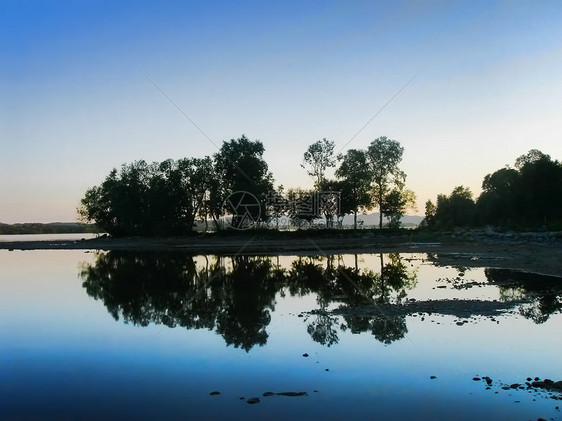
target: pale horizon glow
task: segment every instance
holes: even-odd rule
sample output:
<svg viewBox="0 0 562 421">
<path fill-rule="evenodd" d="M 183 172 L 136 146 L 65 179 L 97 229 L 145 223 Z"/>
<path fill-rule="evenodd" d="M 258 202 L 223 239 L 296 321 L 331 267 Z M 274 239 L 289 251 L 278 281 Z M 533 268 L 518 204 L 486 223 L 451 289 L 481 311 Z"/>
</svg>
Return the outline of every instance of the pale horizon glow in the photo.
<svg viewBox="0 0 562 421">
<path fill-rule="evenodd" d="M 402 169 L 407 173 L 407 186 L 417 194 L 418 210 L 409 214 L 423 215 L 425 202 L 460 185 L 468 186 L 477 198 L 484 175 L 510 164 L 533 148 L 562 160 L 562 126 L 559 121 L 562 95 L 562 5 L 557 1 L 406 1 L 390 2 L 338 1 L 206 2 L 192 1 L 129 1 L 4 1 L 0 6 L 0 213 L 1 223 L 76 221 L 76 208 L 87 188 L 100 184 L 112 168 L 141 159 L 148 162 L 213 155 L 222 142 L 245 134 L 251 140 L 261 139 L 276 186 L 311 188 L 312 182 L 300 165 L 307 146 L 325 137 L 336 142 L 336 149 L 364 148 L 381 135 L 399 141 L 405 149 Z M 414 79 L 353 140 L 349 140 L 416 74 Z M 181 109 L 181 113 L 152 83 L 149 78 Z M 186 115 L 210 137 L 205 136 L 184 116 Z"/>
</svg>

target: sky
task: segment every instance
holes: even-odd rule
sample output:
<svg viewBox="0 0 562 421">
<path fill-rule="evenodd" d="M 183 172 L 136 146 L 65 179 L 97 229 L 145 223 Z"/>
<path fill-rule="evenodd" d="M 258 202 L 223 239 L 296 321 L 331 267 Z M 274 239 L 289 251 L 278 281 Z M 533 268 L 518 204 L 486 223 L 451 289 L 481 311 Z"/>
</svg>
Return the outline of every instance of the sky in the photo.
<svg viewBox="0 0 562 421">
<path fill-rule="evenodd" d="M 337 152 L 365 148 L 381 135 L 399 141 L 405 150 L 401 167 L 407 175 L 407 186 L 417 194 L 419 209 L 407 213 L 423 215 L 425 202 L 464 184 L 478 197 L 484 176 L 510 164 L 533 147 L 562 160 L 562 4 L 558 1 L 204 1 L 0 0 L 0 223 L 76 221 L 76 209 L 87 188 L 100 184 L 113 168 L 141 159 L 148 162 L 213 155 L 223 141 L 244 135 L 265 145 L 264 156 L 278 186 L 311 188 L 313 182 L 300 165 L 307 146 L 324 137 L 335 142 Z"/>
</svg>

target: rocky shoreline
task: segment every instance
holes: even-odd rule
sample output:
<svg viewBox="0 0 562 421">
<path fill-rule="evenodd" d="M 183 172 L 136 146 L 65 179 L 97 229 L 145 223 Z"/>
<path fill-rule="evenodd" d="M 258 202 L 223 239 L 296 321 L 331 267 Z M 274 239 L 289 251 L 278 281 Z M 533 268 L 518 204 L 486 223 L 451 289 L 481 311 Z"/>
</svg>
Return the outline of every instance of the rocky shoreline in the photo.
<svg viewBox="0 0 562 421">
<path fill-rule="evenodd" d="M 348 306 L 342 306 L 329 313 L 345 316 L 376 317 L 386 317 L 415 315 L 420 316 L 436 314 L 452 316 L 466 319 L 477 316 L 481 316 L 491 318 L 510 312 L 515 312 L 520 305 L 525 303 L 526 301 L 519 300 L 506 302 L 494 301 L 450 299 L 417 301 L 412 299 L 402 304 L 371 304 Z M 313 310 L 310 314 L 317 314 L 322 312 L 322 310 Z"/>
</svg>

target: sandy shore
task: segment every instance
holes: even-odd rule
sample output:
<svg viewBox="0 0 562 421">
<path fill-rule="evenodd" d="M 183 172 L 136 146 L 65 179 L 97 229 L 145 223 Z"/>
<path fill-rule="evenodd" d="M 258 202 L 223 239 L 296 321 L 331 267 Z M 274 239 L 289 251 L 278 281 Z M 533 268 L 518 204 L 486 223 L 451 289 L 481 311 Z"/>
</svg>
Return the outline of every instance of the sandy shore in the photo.
<svg viewBox="0 0 562 421">
<path fill-rule="evenodd" d="M 336 254 L 381 253 L 430 253 L 436 255 L 436 260 L 439 265 L 453 265 L 469 267 L 485 267 L 506 268 L 562 277 L 562 245 L 560 241 L 548 242 L 517 238 L 497 238 L 469 239 L 461 237 L 453 238 L 449 235 L 443 235 L 430 241 L 420 239 L 413 235 L 384 236 L 366 235 L 359 237 L 346 236 L 330 237 L 315 236 L 308 238 L 268 238 L 261 236 L 246 235 L 242 236 L 221 237 L 143 238 L 101 238 L 77 241 L 42 241 L 0 242 L 0 249 L 15 250 L 104 250 L 155 251 L 180 251 L 192 254 L 228 254 L 289 255 L 304 254 L 313 255 Z"/>
</svg>

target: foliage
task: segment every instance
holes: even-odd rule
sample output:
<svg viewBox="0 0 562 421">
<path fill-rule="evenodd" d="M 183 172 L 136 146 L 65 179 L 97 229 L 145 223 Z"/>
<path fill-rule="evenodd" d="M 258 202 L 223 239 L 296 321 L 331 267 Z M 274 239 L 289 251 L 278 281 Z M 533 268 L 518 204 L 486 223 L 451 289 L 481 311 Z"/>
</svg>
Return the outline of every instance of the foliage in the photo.
<svg viewBox="0 0 562 421">
<path fill-rule="evenodd" d="M 357 229 L 357 213 L 362 210 L 369 210 L 372 206 L 372 199 L 370 193 L 370 185 L 373 178 L 372 172 L 366 152 L 362 150 L 350 149 L 345 155 L 338 158 L 342 161 L 334 174 L 343 181 L 340 186 L 342 192 L 341 199 L 341 213 L 345 214 L 354 213 L 354 228 Z"/>
<path fill-rule="evenodd" d="M 434 203 L 430 200 L 428 200 L 425 205 L 425 217 L 421 224 L 422 227 L 431 227 L 435 226 L 435 222 L 436 212 L 437 209 Z"/>
<path fill-rule="evenodd" d="M 436 208 L 434 217 L 432 221 L 433 226 L 442 229 L 450 229 L 454 227 L 463 227 L 473 225 L 476 206 L 472 198 L 472 194 L 470 190 L 463 186 L 456 186 L 449 196 L 442 194 L 438 195 Z"/>
<path fill-rule="evenodd" d="M 541 227 L 559 227 L 562 223 L 562 164 L 557 161 L 553 161 L 550 156 L 535 149 L 517 158 L 515 162 L 516 170 L 508 167 L 487 175 L 484 179 L 482 186 L 483 191 L 478 200 L 479 219 L 481 223 L 505 226 L 534 228 Z"/>
<path fill-rule="evenodd" d="M 482 185 L 482 192 L 474 204 L 470 191 L 461 186 L 456 188 L 450 196 L 438 195 L 436 209 L 426 208 L 426 217 L 424 224 L 436 228 L 451 228 L 459 226 L 482 225 L 530 229 L 542 228 L 559 229 L 562 225 L 562 164 L 539 150 L 533 149 L 527 153 L 517 158 L 515 162 L 515 168 L 505 167 L 485 176 Z"/>
<path fill-rule="evenodd" d="M 381 207 L 381 211 L 389 220 L 388 226 L 392 229 L 396 229 L 400 227 L 402 217 L 408 208 L 415 209 L 416 198 L 414 192 L 408 189 L 402 188 L 403 189 L 393 188 L 385 197 Z"/>
<path fill-rule="evenodd" d="M 219 219 L 226 213 L 225 202 L 229 195 L 237 191 L 249 192 L 260 200 L 262 213 L 255 215 L 256 221 L 265 217 L 265 195 L 272 189 L 272 176 L 263 157 L 264 148 L 260 141 L 251 142 L 244 135 L 241 138 L 224 142 L 220 150 L 213 158 L 184 158 L 177 161 L 168 160 L 158 163 L 148 164 L 143 160 L 123 165 L 120 170 L 113 169 L 100 186 L 96 186 L 87 190 L 82 200 L 78 212 L 83 221 L 94 221 L 103 230 L 115 236 L 132 235 L 183 235 L 192 231 L 197 218 L 206 221 L 210 217 L 219 229 Z M 234 223 L 238 221 L 235 214 Z"/>
<path fill-rule="evenodd" d="M 539 159 L 532 160 L 526 160 L 519 170 L 520 174 L 520 191 L 522 207 L 522 216 L 526 217 L 526 222 L 533 226 L 539 226 L 546 227 L 549 225 L 560 225 L 562 222 L 562 164 L 557 161 L 552 161 L 547 154 Z"/>
<path fill-rule="evenodd" d="M 316 142 L 309 146 L 303 157 L 303 161 L 302 168 L 310 167 L 307 171 L 310 176 L 314 178 L 315 182 L 315 187 L 319 188 L 322 183 L 325 179 L 325 171 L 329 168 L 335 166 L 334 149 L 335 145 L 333 141 L 330 141 L 325 138 Z"/>
<path fill-rule="evenodd" d="M 402 159 L 404 148 L 400 146 L 400 143 L 396 141 L 383 136 L 372 141 L 367 150 L 367 156 L 368 156 L 373 177 L 373 201 L 374 205 L 379 207 L 380 211 L 379 228 L 382 230 L 384 210 L 383 210 L 385 199 L 394 186 L 400 190 L 404 185 L 406 176 L 404 172 L 400 170 L 399 165 Z"/>
<path fill-rule="evenodd" d="M 286 197 L 286 214 L 291 220 L 296 227 L 306 227 L 309 223 L 315 219 L 320 218 L 321 214 L 315 197 L 318 193 L 314 190 L 306 190 L 298 188 L 296 189 L 288 189 Z"/>
<path fill-rule="evenodd" d="M 328 228 L 333 228 L 334 224 L 334 218 L 342 214 L 341 207 L 341 197 L 344 193 L 347 202 L 352 194 L 352 192 L 348 190 L 349 185 L 342 181 L 334 180 L 324 180 L 320 186 L 320 191 L 317 198 L 319 211 L 326 218 L 326 224 Z"/>
<path fill-rule="evenodd" d="M 214 155 L 215 169 L 220 181 L 220 191 L 214 201 L 215 210 L 221 199 L 225 200 L 232 194 L 236 192 L 247 192 L 253 195 L 260 202 L 259 212 L 251 217 L 255 220 L 266 220 L 266 199 L 269 192 L 273 191 L 273 175 L 269 172 L 267 162 L 263 159 L 264 147 L 259 140 L 251 141 L 243 135 L 238 139 L 232 139 L 228 142 L 223 142 L 220 151 Z M 248 210 L 242 206 L 230 210 L 234 212 L 233 225 L 239 224 L 244 216 L 239 213 Z"/>
<path fill-rule="evenodd" d="M 103 230 L 113 235 L 176 235 L 189 233 L 192 229 L 196 216 L 205 209 L 203 204 L 210 187 L 209 180 L 213 170 L 210 158 L 185 158 L 178 161 L 169 160 L 149 165 L 143 160 L 123 165 L 120 170 L 113 169 L 101 185 L 88 189 L 77 212 L 84 221 L 94 221 Z"/>
<path fill-rule="evenodd" d="M 482 185 L 483 192 L 477 200 L 478 214 L 479 221 L 485 223 L 495 225 L 513 225 L 521 208 L 520 186 L 521 180 L 519 171 L 506 167 L 485 176 Z"/>
<path fill-rule="evenodd" d="M 373 141 L 367 150 L 351 150 L 338 158 L 341 162 L 336 171 L 337 180 L 327 180 L 325 173 L 328 168 L 335 166 L 334 143 L 325 138 L 310 145 L 304 155 L 304 162 L 309 168 L 309 174 L 315 178 L 315 190 L 289 189 L 286 194 L 282 187 L 276 192 L 273 187 L 273 177 L 264 158 L 264 146 L 259 140 L 251 141 L 243 135 L 239 138 L 223 142 L 220 150 L 211 157 L 170 160 L 149 164 L 142 160 L 122 165 L 120 169 L 113 169 L 99 186 L 91 187 L 86 191 L 78 209 L 79 219 L 84 222 L 95 222 L 100 229 L 114 236 L 139 235 L 184 235 L 191 232 L 198 221 L 204 222 L 207 231 L 209 219 L 214 222 L 216 231 L 220 229 L 226 216 L 232 216 L 232 228 L 259 227 L 263 222 L 278 221 L 285 215 L 298 224 L 308 224 L 315 219 L 325 217 L 328 228 L 333 227 L 336 219 L 341 227 L 344 215 L 354 213 L 354 227 L 357 228 L 357 212 L 371 209 L 374 204 L 381 209 L 381 228 L 383 215 L 389 218 L 391 227 L 398 227 L 400 219 L 408 207 L 412 207 L 415 198 L 414 193 L 404 188 L 405 174 L 397 167 L 402 158 L 403 149 L 398 142 L 382 137 Z"/>
<path fill-rule="evenodd" d="M 389 260 L 384 263 L 382 253 L 380 273 L 356 267 L 346 266 L 340 256 L 314 257 L 298 256 L 287 269 L 274 263 L 273 257 L 244 256 L 221 257 L 204 255 L 205 263 L 181 252 L 136 252 L 112 251 L 97 254 L 94 263 L 83 263 L 80 275 L 88 295 L 102 302 L 114 319 L 137 325 L 146 326 L 152 323 L 189 329 L 211 329 L 223 338 L 226 344 L 249 352 L 255 346 L 264 346 L 268 338 L 267 330 L 278 293 L 302 296 L 314 293 L 322 312 L 306 316 L 307 331 L 313 340 L 325 346 L 330 346 L 339 342 L 338 331 L 345 329 L 336 316 L 329 315 L 324 311 L 334 303 L 352 305 L 377 302 L 384 304 L 403 302 L 416 281 L 416 273 L 411 271 L 398 255 L 389 255 Z M 368 330 L 385 345 L 402 338 L 407 331 L 404 314 L 385 321 L 386 317 L 344 316 L 352 331 Z"/>
<path fill-rule="evenodd" d="M 551 161 L 550 155 L 544 153 L 539 150 L 535 149 L 531 149 L 528 153 L 520 156 L 516 159 L 515 164 L 515 169 L 521 170 L 525 165 L 529 164 L 533 164 L 539 161 Z"/>
</svg>

